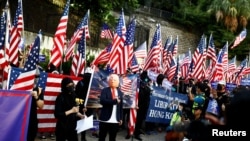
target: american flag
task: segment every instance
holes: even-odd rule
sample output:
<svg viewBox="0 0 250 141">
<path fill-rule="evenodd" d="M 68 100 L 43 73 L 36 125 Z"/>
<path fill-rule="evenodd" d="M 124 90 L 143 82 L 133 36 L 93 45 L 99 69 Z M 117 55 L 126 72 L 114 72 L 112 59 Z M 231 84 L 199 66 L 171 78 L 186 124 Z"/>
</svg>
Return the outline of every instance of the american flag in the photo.
<svg viewBox="0 0 250 141">
<path fill-rule="evenodd" d="M 54 132 L 55 130 L 56 124 L 56 120 L 54 116 L 54 109 L 55 101 L 57 96 L 61 91 L 61 82 L 64 77 L 69 77 L 73 80 L 76 85 L 78 81 L 82 79 L 82 77 L 66 76 L 68 75 L 55 74 L 43 72 L 41 70 L 40 75 L 37 85 L 43 89 L 44 91 L 44 105 L 43 109 L 38 109 L 38 120 L 39 118 L 38 131 L 41 132 Z M 10 72 L 10 76 L 8 84 L 9 89 L 12 86 L 14 82 L 17 78 L 23 71 L 22 69 L 13 67 L 12 68 Z"/>
<path fill-rule="evenodd" d="M 205 59 L 204 61 L 204 55 L 203 57 L 205 42 L 206 38 L 203 36 L 202 36 L 198 45 L 197 49 L 195 51 L 192 59 L 194 67 L 193 71 L 192 76 L 197 79 L 202 79 L 202 77 L 205 77 L 205 72 L 204 68 L 205 69 L 204 63 Z"/>
<path fill-rule="evenodd" d="M 117 25 L 113 40 L 112 44 L 112 48 L 110 58 L 108 62 L 108 63 L 110 66 L 114 71 L 114 73 L 119 74 L 124 74 L 126 73 L 126 69 L 125 68 L 127 64 L 125 66 L 124 57 L 124 43 L 126 39 L 125 32 L 126 34 L 126 27 L 125 23 L 124 14 L 123 10 L 122 10 L 119 18 L 118 25 Z"/>
<path fill-rule="evenodd" d="M 129 24 L 127 29 L 128 29 L 126 33 L 126 40 L 124 44 L 124 49 L 123 47 L 124 51 L 123 50 L 124 54 L 124 62 L 125 68 L 127 71 L 129 64 L 131 64 L 132 59 L 133 55 L 134 40 L 135 34 L 136 22 L 134 18 Z"/>
<path fill-rule="evenodd" d="M 95 59 L 92 63 L 94 65 L 103 64 L 108 62 L 109 61 L 110 53 L 112 48 L 112 44 L 110 43 L 109 45 L 105 47 L 105 49 L 100 52 L 100 53 Z"/>
<path fill-rule="evenodd" d="M 167 63 L 168 54 L 168 50 L 170 46 L 172 43 L 172 36 L 169 36 L 166 41 L 164 46 L 162 59 L 164 66 L 165 67 Z"/>
<path fill-rule="evenodd" d="M 213 63 L 211 64 L 215 64 L 216 62 L 217 57 L 216 56 L 215 46 L 212 34 L 211 33 L 209 40 L 208 48 L 207 53 L 207 58 L 211 59 Z"/>
<path fill-rule="evenodd" d="M 237 85 L 241 80 L 243 78 L 241 77 L 247 73 L 245 72 L 247 68 L 248 59 L 246 59 L 248 58 L 244 59 L 236 69 L 235 76 L 235 81 Z"/>
<path fill-rule="evenodd" d="M 73 35 L 70 40 L 67 48 L 65 51 L 65 56 L 64 61 L 68 61 L 72 55 L 73 53 L 74 47 L 75 49 L 75 44 L 79 41 L 83 33 L 84 30 L 85 32 L 86 39 L 87 38 L 91 37 L 89 35 L 88 25 L 89 13 L 89 9 L 81 21 Z"/>
<path fill-rule="evenodd" d="M 71 75 L 78 76 L 81 74 L 84 74 L 85 63 L 85 59 L 86 55 L 85 57 L 86 44 L 86 40 L 85 33 L 83 33 L 79 44 L 77 52 L 73 59 L 71 69 Z"/>
<path fill-rule="evenodd" d="M 236 70 L 236 56 L 235 56 L 229 61 L 228 66 L 228 73 L 233 72 Z"/>
<path fill-rule="evenodd" d="M 138 72 L 139 70 L 139 65 L 136 57 L 135 56 L 134 54 L 131 61 L 131 63 L 130 68 L 132 72 Z"/>
<path fill-rule="evenodd" d="M 248 62 L 247 58 L 243 60 L 237 68 L 236 67 L 235 73 L 238 74 L 244 71 L 244 70 L 247 66 L 247 62 Z"/>
<path fill-rule="evenodd" d="M 18 0 L 18 6 L 16 11 L 15 16 L 13 23 L 13 25 L 11 29 L 10 37 L 10 41 L 9 54 L 11 54 L 9 59 L 10 63 L 15 64 L 13 65 L 18 65 L 18 46 L 21 40 L 21 35 L 23 28 L 23 23 L 22 6 L 22 0 Z"/>
<path fill-rule="evenodd" d="M 184 57 L 180 65 L 180 74 L 183 78 L 187 78 L 188 74 L 188 71 L 191 60 L 191 52 L 189 48 L 188 52 L 186 52 Z"/>
<path fill-rule="evenodd" d="M 235 56 L 229 61 L 228 66 L 228 70 L 227 74 L 228 78 L 227 76 L 227 82 L 232 83 L 233 83 L 234 79 L 234 77 L 236 69 L 236 56 Z"/>
<path fill-rule="evenodd" d="M 174 56 L 174 52 L 173 54 L 175 47 L 176 42 L 177 44 L 177 39 L 175 39 L 170 45 L 168 48 L 166 52 L 167 54 L 166 60 L 164 65 L 164 69 L 163 73 L 166 74 L 170 67 L 171 62 Z"/>
<path fill-rule="evenodd" d="M 95 60 L 91 63 L 95 65 L 107 63 L 108 62 L 110 57 L 110 53 L 112 49 L 112 44 L 110 43 L 105 49 L 100 52 L 100 53 L 95 59 Z"/>
<path fill-rule="evenodd" d="M 174 41 L 174 46 L 172 54 L 174 56 L 177 54 L 178 50 L 178 35 Z"/>
<path fill-rule="evenodd" d="M 5 51 L 4 53 L 5 43 L 6 27 L 6 17 L 7 15 L 4 11 L 2 17 L 1 15 L 0 24 L 0 67 L 1 69 L 5 68 L 8 64 L 8 63 L 5 57 Z"/>
<path fill-rule="evenodd" d="M 158 24 L 152 41 L 151 47 L 145 62 L 145 66 L 144 66 L 143 70 L 148 70 L 150 68 L 158 67 L 159 60 L 159 56 L 161 49 L 162 44 L 161 37 L 161 28 L 160 24 Z"/>
<path fill-rule="evenodd" d="M 52 64 L 57 67 L 61 64 L 62 59 L 63 55 L 63 51 L 65 43 L 66 34 L 68 19 L 69 8 L 70 4 L 70 0 L 67 1 L 67 2 L 61 18 L 55 34 L 53 40 L 54 45 L 51 51 L 51 58 L 48 66 L 50 66 L 50 64 Z"/>
<path fill-rule="evenodd" d="M 247 31 L 245 27 L 241 32 L 236 38 L 233 45 L 232 47 L 231 45 L 231 49 L 235 48 L 237 46 L 245 39 L 247 35 Z"/>
<path fill-rule="evenodd" d="M 137 58 L 139 58 L 143 59 L 147 57 L 147 44 L 145 40 L 142 44 L 135 49 L 134 53 L 136 57 Z"/>
<path fill-rule="evenodd" d="M 55 101 L 57 96 L 61 91 L 61 82 L 64 77 L 69 77 L 73 80 L 76 85 L 78 81 L 82 79 L 81 77 L 68 76 L 59 74 L 54 74 L 50 73 L 40 72 L 40 76 L 38 82 L 38 86 L 42 88 L 44 91 L 44 105 L 43 109 L 39 109 L 38 112 L 38 121 L 39 119 L 38 130 L 40 132 L 54 132 L 55 130 L 56 124 L 56 120 L 54 116 L 54 111 Z"/>
<path fill-rule="evenodd" d="M 113 39 L 113 34 L 109 27 L 106 23 L 103 23 L 101 31 L 100 38 L 105 39 Z"/>
<path fill-rule="evenodd" d="M 34 44 L 28 57 L 27 61 L 24 66 L 23 71 L 17 78 L 14 82 L 10 89 L 13 90 L 22 90 L 31 91 L 33 89 L 35 77 L 37 66 L 38 61 L 39 63 L 39 59 L 40 43 L 40 36 L 38 35 L 35 40 Z"/>
<path fill-rule="evenodd" d="M 172 58 L 169 69 L 167 72 L 167 77 L 168 81 L 172 82 L 172 80 L 173 80 L 176 73 L 177 65 L 177 64 L 174 59 L 175 58 Z"/>
<path fill-rule="evenodd" d="M 133 104 L 135 107 L 130 108 L 130 117 L 128 125 L 129 130 L 129 134 L 132 135 L 133 135 L 135 128 L 136 123 L 137 111 L 136 107 L 138 106 L 138 99 L 140 84 L 140 78 L 138 74 L 136 81 L 137 81 L 137 87 L 135 97 L 134 103 Z"/>
<path fill-rule="evenodd" d="M 121 78 L 121 82 L 120 87 L 121 91 L 125 94 L 132 94 L 132 78 L 131 80 L 128 76 L 124 76 Z"/>
<path fill-rule="evenodd" d="M 223 50 L 222 49 L 219 53 L 217 58 L 218 58 L 216 63 L 215 68 L 213 72 L 212 78 L 211 79 L 212 81 L 216 81 L 225 80 L 224 78 L 223 65 L 223 58 L 225 51 Z"/>
<path fill-rule="evenodd" d="M 228 70 L 228 42 L 226 42 L 226 43 L 222 49 L 221 49 L 223 53 L 224 51 L 223 55 L 224 54 L 222 59 L 222 63 L 224 71 L 222 72 L 226 73 Z"/>
<path fill-rule="evenodd" d="M 8 62 L 9 62 L 9 51 L 10 41 L 9 43 L 10 39 L 10 35 L 11 29 L 10 31 L 11 27 L 11 20 L 10 11 L 9 4 L 8 0 L 6 1 L 6 5 L 4 11 L 6 14 L 6 20 L 5 18 L 6 22 L 6 27 L 5 42 L 5 47 L 4 45 L 5 49 L 5 57 Z"/>
</svg>

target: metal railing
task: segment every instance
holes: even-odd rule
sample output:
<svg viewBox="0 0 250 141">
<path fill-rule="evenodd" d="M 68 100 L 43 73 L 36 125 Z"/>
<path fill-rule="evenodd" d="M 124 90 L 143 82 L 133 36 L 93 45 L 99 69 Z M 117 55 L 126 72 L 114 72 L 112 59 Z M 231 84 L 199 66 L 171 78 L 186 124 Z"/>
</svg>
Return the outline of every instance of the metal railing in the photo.
<svg viewBox="0 0 250 141">
<path fill-rule="evenodd" d="M 143 6 L 139 8 L 135 11 L 138 13 L 149 15 L 153 15 L 152 16 L 164 19 L 170 20 L 174 15 L 172 12 L 162 10 L 158 9 L 145 6 Z"/>
</svg>

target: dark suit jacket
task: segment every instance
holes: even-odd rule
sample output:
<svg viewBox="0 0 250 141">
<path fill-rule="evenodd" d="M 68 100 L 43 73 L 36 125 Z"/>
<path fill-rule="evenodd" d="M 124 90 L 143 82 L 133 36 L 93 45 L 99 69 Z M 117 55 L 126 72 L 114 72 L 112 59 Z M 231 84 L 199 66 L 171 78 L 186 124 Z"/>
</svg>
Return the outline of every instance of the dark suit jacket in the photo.
<svg viewBox="0 0 250 141">
<path fill-rule="evenodd" d="M 117 110 L 116 115 L 118 122 L 123 119 L 123 101 L 122 96 L 123 98 L 123 93 L 118 87 L 117 90 L 119 99 L 121 100 L 119 104 L 115 98 L 113 101 L 112 97 L 111 88 L 109 87 L 105 87 L 107 88 L 103 88 L 101 92 L 100 101 L 100 105 L 101 103 L 103 107 L 102 107 L 100 115 L 99 120 L 104 121 L 108 121 L 110 118 L 112 113 L 113 107 L 113 105 L 117 105 Z"/>
</svg>

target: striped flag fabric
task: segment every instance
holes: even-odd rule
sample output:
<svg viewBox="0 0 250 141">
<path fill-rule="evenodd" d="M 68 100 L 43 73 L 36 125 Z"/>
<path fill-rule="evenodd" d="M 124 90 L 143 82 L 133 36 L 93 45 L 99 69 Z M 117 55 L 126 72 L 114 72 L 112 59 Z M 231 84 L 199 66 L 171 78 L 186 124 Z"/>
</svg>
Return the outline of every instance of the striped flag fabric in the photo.
<svg viewBox="0 0 250 141">
<path fill-rule="evenodd" d="M 112 44 L 110 43 L 105 49 L 100 52 L 100 53 L 95 59 L 92 63 L 94 65 L 103 64 L 108 62 L 110 57 L 110 53 L 112 49 Z"/>
<path fill-rule="evenodd" d="M 178 40 L 179 42 L 178 35 L 174 41 L 174 45 L 172 55 L 175 56 L 178 52 Z"/>
<path fill-rule="evenodd" d="M 86 62 L 85 58 L 86 56 L 85 52 L 86 48 L 86 40 L 85 33 L 83 33 L 79 44 L 78 49 L 76 54 L 73 58 L 71 69 L 71 75 L 78 76 L 81 74 L 84 74 L 85 62 Z"/>
<path fill-rule="evenodd" d="M 170 64 L 170 67 L 168 71 L 167 72 L 167 77 L 168 81 L 172 82 L 172 80 L 173 80 L 176 73 L 177 65 L 177 61 L 176 63 L 173 57 Z"/>
<path fill-rule="evenodd" d="M 143 59 L 147 57 L 147 44 L 145 40 L 142 44 L 135 49 L 134 53 L 136 57 L 137 58 L 139 58 Z"/>
<path fill-rule="evenodd" d="M 32 91 L 34 84 L 35 76 L 37 67 L 37 63 L 39 62 L 40 42 L 40 38 L 39 34 L 36 38 L 30 53 L 27 59 L 27 61 L 24 66 L 23 71 L 17 78 L 14 82 L 10 89 L 11 90 L 21 90 Z M 11 79 L 10 77 L 9 79 Z"/>
<path fill-rule="evenodd" d="M 132 60 L 133 54 L 134 40 L 135 34 L 136 22 L 134 18 L 129 24 L 127 30 L 126 35 L 126 39 L 124 45 L 124 52 L 123 50 L 124 56 L 123 55 L 124 59 L 124 64 L 123 64 L 126 71 L 128 69 L 129 63 L 130 65 Z"/>
<path fill-rule="evenodd" d="M 212 34 L 211 34 L 209 38 L 209 40 L 207 52 L 207 58 L 211 59 L 212 60 L 212 64 L 215 64 L 217 59 L 216 54 L 214 40 Z"/>
<path fill-rule="evenodd" d="M 186 52 L 184 57 L 181 63 L 180 64 L 180 76 L 184 78 L 187 78 L 188 76 L 188 71 L 191 60 L 191 52 L 189 48 L 188 52 Z"/>
<path fill-rule="evenodd" d="M 103 23 L 101 31 L 100 38 L 105 39 L 113 39 L 113 34 L 109 27 L 106 23 Z"/>
<path fill-rule="evenodd" d="M 236 38 L 234 41 L 234 43 L 232 47 L 231 45 L 231 49 L 233 49 L 237 46 L 245 39 L 247 35 L 247 31 L 245 27 L 241 32 Z"/>
<path fill-rule="evenodd" d="M 123 9 L 122 9 L 116 29 L 112 43 L 112 48 L 109 61 L 107 62 L 114 71 L 114 73 L 119 74 L 125 74 L 126 72 L 126 66 L 124 60 L 124 45 L 126 38 L 125 33 L 126 35 L 126 27 L 125 22 Z"/>
<path fill-rule="evenodd" d="M 135 128 L 136 123 L 137 111 L 136 106 L 137 108 L 138 103 L 138 99 L 140 84 L 140 78 L 138 74 L 136 81 L 135 79 L 134 81 L 138 82 L 136 83 L 137 85 L 135 96 L 135 98 L 132 105 L 135 105 L 131 108 L 130 109 L 130 114 L 129 114 L 130 116 L 128 124 L 129 132 L 130 135 L 133 135 Z"/>
<path fill-rule="evenodd" d="M 206 40 L 207 39 L 203 36 L 202 36 L 198 45 L 198 46 L 195 51 L 193 55 L 192 61 L 193 61 L 194 68 L 192 74 L 193 77 L 197 79 L 203 79 L 201 78 L 206 76 L 205 75 L 204 60 L 205 62 L 203 54 L 204 52 L 204 48 Z"/>
<path fill-rule="evenodd" d="M 6 14 L 6 27 L 5 42 L 5 47 L 4 45 L 5 49 L 5 57 L 8 62 L 9 62 L 9 55 L 10 41 L 9 43 L 10 38 L 10 34 L 11 30 L 10 31 L 11 27 L 11 18 L 9 4 L 8 0 L 6 1 L 6 5 L 4 11 Z"/>
<path fill-rule="evenodd" d="M 216 63 L 215 68 L 213 72 L 213 75 L 211 79 L 213 80 L 211 81 L 216 81 L 225 80 L 224 78 L 223 63 L 223 58 L 225 51 L 223 50 L 222 49 L 219 53 L 217 58 L 218 58 Z"/>
<path fill-rule="evenodd" d="M 170 46 L 172 43 L 172 36 L 169 36 L 166 41 L 164 46 L 162 59 L 164 66 L 165 67 L 167 63 L 168 54 L 168 50 Z"/>
<path fill-rule="evenodd" d="M 7 24 L 6 19 L 7 14 L 4 11 L 3 13 L 0 20 L 0 70 L 5 68 L 8 64 L 8 63 L 5 57 L 5 42 L 6 28 Z"/>
<path fill-rule="evenodd" d="M 88 25 L 89 13 L 89 9 L 81 21 L 73 35 L 70 40 L 67 48 L 65 51 L 65 55 L 64 60 L 65 62 L 69 60 L 72 55 L 74 51 L 75 46 L 78 41 L 80 41 L 81 37 L 83 33 L 84 32 L 85 32 L 85 36 L 86 38 L 90 38 L 89 34 Z"/>
<path fill-rule="evenodd" d="M 63 52 L 64 46 L 66 42 L 66 33 L 68 20 L 69 8 L 70 4 L 70 0 L 67 0 L 67 2 L 62 15 L 60 20 L 55 34 L 53 40 L 54 45 L 51 51 L 51 58 L 48 66 L 50 66 L 50 64 L 52 64 L 56 67 L 58 67 L 61 63 L 63 55 Z"/>
<path fill-rule="evenodd" d="M 139 70 L 139 65 L 136 57 L 134 56 L 136 55 L 133 55 L 130 66 L 131 71 L 134 72 L 138 72 Z"/>
<path fill-rule="evenodd" d="M 174 57 L 175 53 L 174 55 L 175 44 L 176 45 L 178 41 L 177 38 L 172 42 L 171 43 L 166 51 L 166 57 L 167 55 L 165 62 L 164 60 L 165 65 L 164 63 L 164 69 L 163 73 L 166 74 L 170 67 L 171 62 L 172 60 L 175 56 Z"/>
<path fill-rule="evenodd" d="M 121 91 L 125 94 L 132 94 L 132 79 L 131 78 L 127 76 L 123 76 L 121 79 L 121 83 L 120 87 Z"/>
<path fill-rule="evenodd" d="M 38 109 L 38 118 L 39 122 L 38 127 L 38 132 L 54 132 L 55 130 L 56 124 L 56 120 L 54 116 L 54 111 L 55 101 L 57 96 L 61 91 L 61 82 L 64 77 L 69 77 L 73 80 L 75 84 L 83 78 L 81 77 L 77 77 L 64 75 L 60 74 L 56 74 L 41 72 L 40 75 L 40 77 L 38 81 L 38 86 L 44 89 L 44 105 L 43 109 Z"/>
<path fill-rule="evenodd" d="M 228 73 L 230 73 L 231 71 L 231 73 L 235 71 L 236 69 L 236 56 L 235 56 L 229 61 L 228 66 Z"/>
<path fill-rule="evenodd" d="M 10 41 L 9 54 L 11 54 L 9 59 L 10 63 L 14 64 L 14 65 L 18 66 L 18 46 L 21 41 L 21 35 L 23 28 L 23 21 L 22 4 L 22 0 L 18 0 L 18 5 L 15 15 L 11 30 L 10 37 Z"/>
<path fill-rule="evenodd" d="M 161 39 L 161 28 L 160 24 L 158 24 L 152 41 L 151 47 L 145 62 L 145 66 L 144 66 L 143 70 L 148 70 L 149 68 L 153 68 L 158 67 L 160 51 L 161 51 L 162 42 Z"/>
<path fill-rule="evenodd" d="M 78 77 L 66 75 L 50 73 L 45 73 L 47 72 L 40 71 L 40 76 L 38 82 L 37 81 L 37 86 L 40 87 L 44 90 L 44 105 L 43 109 L 38 109 L 38 118 L 39 122 L 38 127 L 38 132 L 54 132 L 55 130 L 56 124 L 56 120 L 54 116 L 54 111 L 55 101 L 57 96 L 61 91 L 61 82 L 64 77 L 69 77 L 73 80 L 75 84 L 82 79 L 82 77 Z M 13 84 L 17 78 L 19 74 L 23 73 L 23 69 L 12 67 L 10 74 L 11 77 L 9 79 L 8 85 L 9 89 Z"/>
</svg>

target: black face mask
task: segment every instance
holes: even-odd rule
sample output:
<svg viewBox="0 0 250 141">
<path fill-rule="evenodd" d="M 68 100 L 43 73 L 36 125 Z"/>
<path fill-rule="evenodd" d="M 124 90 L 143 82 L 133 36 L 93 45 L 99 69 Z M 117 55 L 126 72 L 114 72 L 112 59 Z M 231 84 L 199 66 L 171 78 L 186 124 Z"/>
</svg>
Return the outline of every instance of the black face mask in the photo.
<svg viewBox="0 0 250 141">
<path fill-rule="evenodd" d="M 70 93 L 74 93 L 75 88 L 73 87 L 75 86 L 68 86 L 70 87 L 66 87 L 67 92 Z"/>
</svg>

